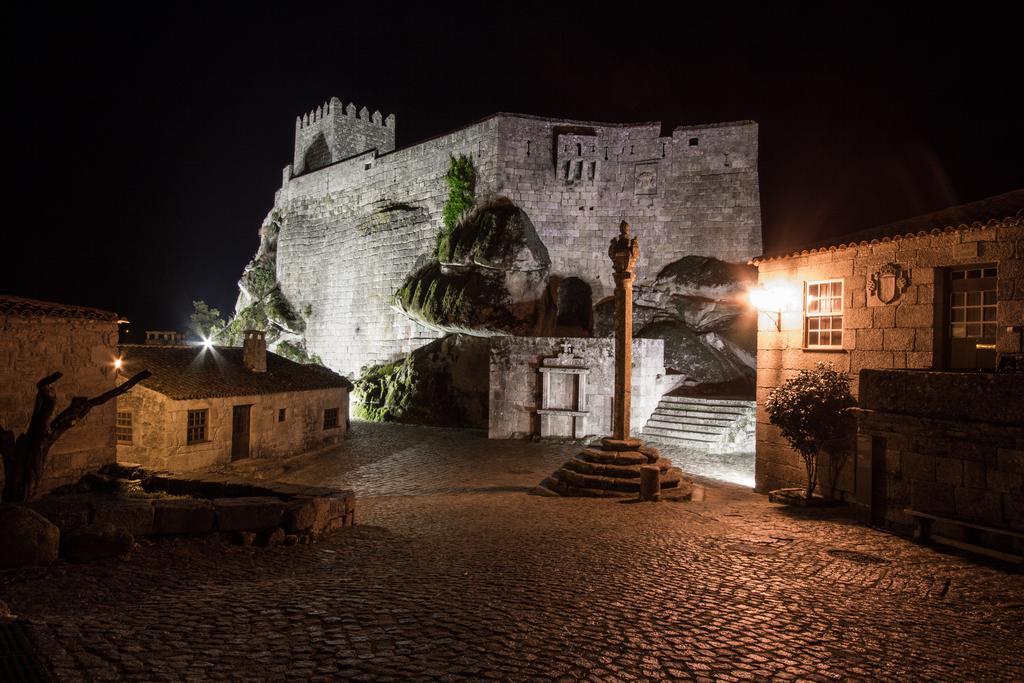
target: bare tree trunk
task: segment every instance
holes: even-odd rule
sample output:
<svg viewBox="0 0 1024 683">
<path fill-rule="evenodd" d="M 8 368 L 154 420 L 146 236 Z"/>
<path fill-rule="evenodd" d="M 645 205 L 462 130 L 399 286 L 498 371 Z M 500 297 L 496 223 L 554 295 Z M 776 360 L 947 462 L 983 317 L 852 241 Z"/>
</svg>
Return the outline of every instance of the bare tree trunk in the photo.
<svg viewBox="0 0 1024 683">
<path fill-rule="evenodd" d="M 152 375 L 148 370 L 143 370 L 121 385 L 94 398 L 74 397 L 68 407 L 51 420 L 56 404 L 56 396 L 52 385 L 62 377 L 62 373 L 56 372 L 40 380 L 37 384 L 37 394 L 34 409 L 27 431 L 16 438 L 13 432 L 0 427 L 0 454 L 2 458 L 5 478 L 2 498 L 3 502 L 24 502 L 32 499 L 42 475 L 50 449 L 60 436 L 88 414 L 91 409 L 127 392 L 139 382 Z"/>
<path fill-rule="evenodd" d="M 816 486 L 817 472 L 817 453 L 811 453 L 809 454 L 802 454 L 807 472 L 807 485 L 805 495 L 808 500 L 812 498 L 814 490 Z"/>
</svg>

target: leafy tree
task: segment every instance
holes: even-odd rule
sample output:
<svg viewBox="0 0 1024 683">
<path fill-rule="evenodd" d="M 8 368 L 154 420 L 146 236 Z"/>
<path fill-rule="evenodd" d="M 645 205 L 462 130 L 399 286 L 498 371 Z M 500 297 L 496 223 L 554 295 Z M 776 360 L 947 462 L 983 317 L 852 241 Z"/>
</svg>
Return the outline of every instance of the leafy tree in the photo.
<svg viewBox="0 0 1024 683">
<path fill-rule="evenodd" d="M 212 308 L 201 300 L 193 301 L 194 311 L 190 317 L 190 327 L 200 338 L 207 339 L 212 339 L 221 333 L 225 327 L 225 322 L 221 317 L 220 311 L 216 308 Z"/>
<path fill-rule="evenodd" d="M 818 362 L 814 370 L 804 370 L 771 392 L 765 405 L 771 424 L 780 428 L 782 435 L 803 459 L 807 473 L 806 497 L 810 499 L 816 487 L 818 454 L 826 443 L 845 435 L 847 428 L 846 409 L 856 405 L 850 390 L 850 383 L 846 375 L 834 369 L 833 364 Z"/>
</svg>

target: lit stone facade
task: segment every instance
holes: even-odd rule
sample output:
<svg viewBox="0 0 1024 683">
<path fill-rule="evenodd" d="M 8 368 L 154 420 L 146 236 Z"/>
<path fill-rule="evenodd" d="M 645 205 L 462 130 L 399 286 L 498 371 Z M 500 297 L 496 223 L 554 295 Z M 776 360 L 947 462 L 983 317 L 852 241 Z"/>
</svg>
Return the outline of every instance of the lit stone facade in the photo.
<svg viewBox="0 0 1024 683">
<path fill-rule="evenodd" d="M 572 346 L 571 353 L 588 372 L 584 386 L 586 391 L 584 403 L 588 414 L 580 419 L 575 438 L 606 436 L 611 433 L 615 367 L 614 340 L 610 338 L 538 338 L 502 337 L 491 340 L 488 438 L 499 439 L 537 436 L 574 437 L 571 416 L 537 414 L 538 409 L 543 409 L 543 363 L 545 359 L 557 359 L 566 341 Z M 665 374 L 663 340 L 634 339 L 632 343 L 632 435 L 638 436 L 663 394 L 676 387 L 682 376 Z M 550 380 L 553 396 L 548 398 L 550 407 L 564 407 L 577 404 L 572 375 L 561 375 Z M 542 427 L 542 419 L 549 423 Z"/>
<path fill-rule="evenodd" d="M 645 245 L 637 270 L 652 279 L 663 266 L 692 253 L 742 263 L 760 252 L 760 213 L 757 166 L 757 125 L 751 121 L 678 128 L 665 135 L 660 123 L 604 124 L 500 113 L 448 134 L 394 151 L 395 120 L 340 108 L 340 102 L 323 107 L 297 122 L 294 162 L 286 168 L 273 210 L 281 225 L 276 254 L 277 279 L 290 304 L 306 318 L 304 335 L 309 351 L 340 372 L 356 375 L 363 365 L 395 359 L 441 335 L 393 309 L 391 298 L 406 276 L 424 263 L 434 249 L 447 189 L 444 179 L 451 155 L 468 155 L 475 167 L 478 203 L 506 197 L 526 212 L 548 252 L 551 278 L 579 277 L 592 289 L 594 303 L 614 292 L 607 266 L 607 242 L 622 220 L 628 220 Z"/>
<path fill-rule="evenodd" d="M 118 399 L 117 410 L 133 414 L 131 443 L 117 443 L 117 461 L 141 464 L 147 468 L 175 471 L 188 471 L 230 462 L 232 457 L 232 420 L 234 406 L 250 405 L 249 457 L 281 457 L 299 454 L 332 445 L 344 438 L 348 423 L 348 391 L 344 388 L 189 400 L 174 400 L 143 386 L 139 386 Z M 188 415 L 191 410 L 207 410 L 207 437 L 203 442 L 188 444 Z M 338 409 L 338 427 L 324 429 L 324 410 L 332 408 Z M 279 421 L 280 410 L 285 410 L 285 420 Z"/>
<path fill-rule="evenodd" d="M 0 426 L 19 435 L 27 428 L 36 399 L 36 383 L 45 376 L 58 371 L 64 376 L 53 385 L 57 398 L 56 413 L 66 408 L 74 396 L 94 397 L 114 388 L 118 333 L 115 314 L 99 310 L 0 296 Z M 96 407 L 53 445 L 37 494 L 43 494 L 58 486 L 77 481 L 82 475 L 115 461 L 114 431 L 115 407 L 112 401 Z"/>
<path fill-rule="evenodd" d="M 865 369 L 950 369 L 952 346 L 971 339 L 953 339 L 952 301 L 955 270 L 991 276 L 992 295 L 978 300 L 992 305 L 979 319 L 993 317 L 990 339 L 977 340 L 978 354 L 989 354 L 980 366 L 995 365 L 995 356 L 1022 352 L 1021 333 L 1024 322 L 1024 190 L 851 236 L 835 244 L 780 256 L 755 258 L 761 287 L 793 291 L 793 308 L 781 313 L 781 330 L 777 329 L 775 314 L 759 315 L 757 366 L 757 400 L 758 406 L 756 484 L 758 491 L 802 485 L 805 475 L 801 460 L 769 422 L 763 405 L 771 391 L 802 369 L 811 369 L 819 362 L 829 362 L 850 376 L 856 396 L 859 372 Z M 833 348 L 809 348 L 807 287 L 817 282 L 842 283 L 841 342 Z M 818 469 L 825 490 L 850 499 L 855 493 L 853 443 L 835 446 Z"/>
</svg>

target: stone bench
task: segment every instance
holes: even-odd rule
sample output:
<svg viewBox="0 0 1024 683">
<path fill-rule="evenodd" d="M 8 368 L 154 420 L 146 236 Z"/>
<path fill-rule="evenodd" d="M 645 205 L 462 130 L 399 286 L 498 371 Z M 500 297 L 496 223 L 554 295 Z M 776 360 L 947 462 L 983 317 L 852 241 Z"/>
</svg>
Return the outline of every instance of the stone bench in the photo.
<svg viewBox="0 0 1024 683">
<path fill-rule="evenodd" d="M 926 545 L 932 542 L 1016 564 L 1024 563 L 1024 557 L 990 548 L 968 541 L 964 541 L 933 533 L 931 526 L 935 522 L 959 526 L 964 529 L 965 535 L 969 538 L 981 532 L 1018 539 L 1024 539 L 1024 533 L 1008 529 L 987 526 L 956 519 L 944 517 L 912 509 L 907 507 L 903 512 L 915 519 L 916 527 L 914 537 L 915 541 Z"/>
</svg>

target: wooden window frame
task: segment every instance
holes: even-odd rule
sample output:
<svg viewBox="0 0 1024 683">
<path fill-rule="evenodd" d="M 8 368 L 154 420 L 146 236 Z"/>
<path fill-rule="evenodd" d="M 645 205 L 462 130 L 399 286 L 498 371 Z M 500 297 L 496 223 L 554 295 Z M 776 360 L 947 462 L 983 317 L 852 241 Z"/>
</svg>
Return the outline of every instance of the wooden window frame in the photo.
<svg viewBox="0 0 1024 683">
<path fill-rule="evenodd" d="M 133 445 L 133 415 L 132 411 L 126 411 L 118 410 L 116 414 L 115 425 L 115 439 L 117 445 Z M 124 416 L 127 416 L 126 420 L 122 420 Z M 127 438 L 123 437 L 127 433 Z"/>
<path fill-rule="evenodd" d="M 190 445 L 208 442 L 209 410 L 207 407 L 202 409 L 191 409 L 187 411 L 186 444 Z"/>
<path fill-rule="evenodd" d="M 803 348 L 809 350 L 822 350 L 829 351 L 842 350 L 845 334 L 844 322 L 845 310 L 845 283 L 843 278 L 832 278 L 805 282 L 804 290 L 804 301 Z M 813 332 L 820 336 L 822 332 L 829 333 L 830 344 L 811 343 L 811 336 Z M 812 289 L 817 288 L 819 292 L 822 285 L 829 285 L 829 293 L 825 297 L 817 296 L 812 303 Z M 821 311 L 820 302 L 817 307 L 811 305 L 827 299 L 829 303 L 827 311 Z M 831 343 L 831 337 L 838 332 L 839 336 L 839 343 Z M 840 287 L 838 297 L 834 292 L 834 287 L 837 283 Z M 823 330 L 820 326 L 826 319 L 829 326 Z M 812 320 L 816 322 L 817 330 L 811 330 Z M 838 312 L 834 309 L 837 301 L 839 308 Z"/>
</svg>

